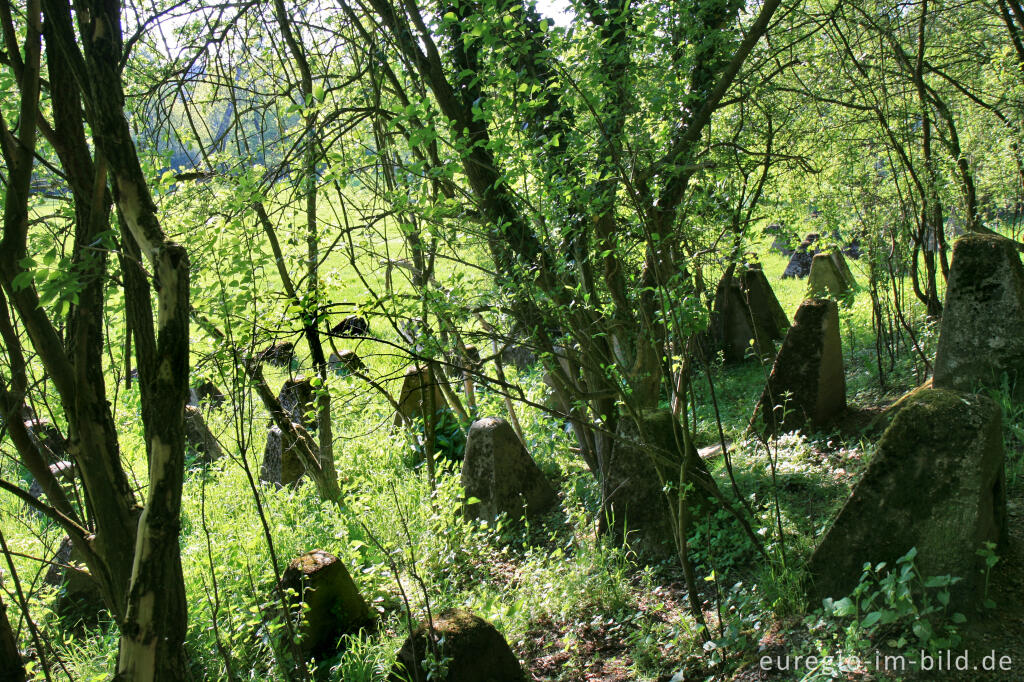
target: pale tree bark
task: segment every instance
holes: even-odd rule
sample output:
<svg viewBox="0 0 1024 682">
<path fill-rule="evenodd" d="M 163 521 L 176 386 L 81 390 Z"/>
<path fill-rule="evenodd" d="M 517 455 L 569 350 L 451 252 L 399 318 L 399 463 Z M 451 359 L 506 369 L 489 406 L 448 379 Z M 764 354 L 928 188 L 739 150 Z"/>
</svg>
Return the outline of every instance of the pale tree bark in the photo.
<svg viewBox="0 0 1024 682">
<path fill-rule="evenodd" d="M 13 440 L 24 463 L 38 476 L 49 505 L 36 501 L 12 486 L 2 487 L 57 520 L 80 550 L 107 605 L 121 625 L 119 676 L 135 680 L 174 680 L 185 676 L 184 636 L 186 612 L 178 546 L 178 530 L 184 448 L 182 420 L 188 372 L 188 276 L 185 250 L 163 238 L 124 116 L 118 61 L 121 55 L 118 7 L 98 6 L 78 8 L 86 55 L 78 48 L 69 5 L 55 0 L 27 4 L 24 58 L 10 61 L 18 77 L 21 101 L 17 139 L 1 118 L 2 152 L 9 171 L 0 262 L 0 280 L 3 290 L 0 330 L 13 374 L 11 388 L 0 391 Z M 97 256 L 94 242 L 109 228 L 108 170 L 125 228 L 142 244 L 156 276 L 159 302 L 158 334 L 136 331 L 138 355 L 146 366 L 143 399 L 150 460 L 150 480 L 146 507 L 140 511 L 123 468 L 101 370 L 103 297 L 106 264 L 104 250 Z M 75 263 L 84 285 L 70 312 L 66 344 L 62 342 L 31 284 L 15 286 L 27 251 L 29 187 L 34 160 L 37 126 L 53 145 L 71 186 L 75 211 Z M 16 418 L 25 397 L 24 357 L 7 315 L 7 300 L 19 317 L 61 400 L 70 435 L 70 453 L 84 485 L 88 523 L 83 522 L 46 469 L 44 460 Z M 41 10 L 45 10 L 45 30 L 54 125 L 50 125 L 39 111 Z M 7 55 L 20 53 L 11 42 L 16 30 L 6 2 L 0 10 Z M 95 141 L 95 161 L 89 152 L 80 97 Z M 136 295 L 148 296 L 148 291 L 126 290 L 130 308 Z"/>
<path fill-rule="evenodd" d="M 314 367 L 321 384 L 316 390 L 317 421 L 319 444 L 319 475 L 332 480 L 327 486 L 337 488 L 337 472 L 335 466 L 333 448 L 333 431 L 331 417 L 331 398 L 328 386 L 328 366 L 318 324 L 321 312 L 319 284 L 319 268 L 320 260 L 318 219 L 317 215 L 318 187 L 317 165 L 321 157 L 319 150 L 320 141 L 318 104 L 315 100 L 312 69 L 300 35 L 296 35 L 283 0 L 274 0 L 275 17 L 300 76 L 299 96 L 303 102 L 303 176 L 302 181 L 305 203 L 306 233 L 306 293 L 307 305 L 304 312 L 304 331 Z M 289 283 L 290 295 L 299 303 L 296 290 Z"/>
<path fill-rule="evenodd" d="M 139 519 L 127 592 L 127 604 L 121 627 L 118 678 L 135 680 L 177 680 L 188 676 L 183 644 L 187 615 L 179 547 L 180 511 L 184 457 L 184 407 L 187 399 L 189 326 L 189 276 L 187 251 L 163 235 L 124 113 L 124 96 L 120 76 L 123 41 L 117 3 L 88 2 L 76 12 L 82 44 L 80 48 L 71 29 L 67 5 L 57 0 L 46 0 L 47 18 L 55 20 L 54 42 L 65 58 L 83 95 L 86 114 L 96 145 L 99 164 L 108 167 L 113 196 L 127 239 L 135 241 L 151 268 L 158 302 L 155 333 L 142 334 L 136 324 L 135 335 L 143 398 L 148 414 L 161 416 L 146 423 L 149 478 L 146 502 Z M 126 289 L 126 298 L 148 297 L 148 290 Z"/>
</svg>

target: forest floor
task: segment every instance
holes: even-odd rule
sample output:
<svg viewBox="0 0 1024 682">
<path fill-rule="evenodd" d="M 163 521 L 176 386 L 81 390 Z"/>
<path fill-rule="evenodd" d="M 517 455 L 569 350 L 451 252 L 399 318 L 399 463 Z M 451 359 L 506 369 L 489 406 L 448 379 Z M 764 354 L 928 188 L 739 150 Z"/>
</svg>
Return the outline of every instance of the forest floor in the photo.
<svg viewBox="0 0 1024 682">
<path fill-rule="evenodd" d="M 947 649 L 1011 657 L 1016 669 L 1003 675 L 983 672 L 886 674 L 873 665 L 876 650 L 898 636 L 908 640 L 884 653 L 910 655 L 920 649 L 912 632 L 919 619 L 909 615 L 886 631 L 868 631 L 849 616 L 831 613 L 802 597 L 803 565 L 826 524 L 847 497 L 873 453 L 879 430 L 871 426 L 886 407 L 927 377 L 916 356 L 933 354 L 937 331 L 912 308 L 921 354 L 897 342 L 893 356 L 878 362 L 869 298 L 864 290 L 840 312 L 849 409 L 838 423 L 819 433 L 791 433 L 765 445 L 744 434 L 768 367 L 756 361 L 716 364 L 698 377 L 691 420 L 699 449 L 717 445 L 722 427 L 739 495 L 753 507 L 752 525 L 771 557 L 764 561 L 728 514 L 701 519 L 690 540 L 710 642 L 700 637 L 678 562 L 646 563 L 601 539 L 593 528 L 600 502 L 594 479 L 576 454 L 563 422 L 530 407 L 519 408 L 527 449 L 560 492 L 561 510 L 528 527 L 470 524 L 454 518 L 462 493 L 458 476 L 442 473 L 432 490 L 408 435 L 391 430 L 392 407 L 353 377 L 330 377 L 335 406 L 336 457 L 346 499 L 340 508 L 323 504 L 310 484 L 294 488 L 250 487 L 248 475 L 256 476 L 266 434 L 265 414 L 239 399 L 234 410 L 208 409 L 205 415 L 229 456 L 207 468 L 194 462 L 185 480 L 182 521 L 182 559 L 190 610 L 188 645 L 198 679 L 226 679 L 229 666 L 255 680 L 284 680 L 287 658 L 275 634 L 281 625 L 264 615 L 276 611 L 273 581 L 287 559 L 317 546 L 335 554 L 347 565 L 365 598 L 381 614 L 381 628 L 350 640 L 337 658 L 321 663 L 320 679 L 368 682 L 384 680 L 407 631 L 405 598 L 414 615 L 455 606 L 470 608 L 501 630 L 534 682 L 752 680 L 1024 679 L 1024 534 L 1024 407 L 1002 399 L 1009 471 L 1010 547 L 992 571 L 990 593 L 996 607 L 968 615 L 964 624 L 930 616 L 935 628 L 962 638 Z M 55 679 L 97 680 L 109 677 L 117 651 L 117 627 L 102 615 L 85 628 L 71 627 L 52 611 L 53 591 L 39 579 L 62 534 L 51 524 L 0 497 L 0 517 L 20 575 L 29 588 L 32 613 L 62 671 Z M 113 402 L 119 433 L 136 481 L 145 481 L 145 456 L 137 391 L 127 390 Z M 862 661 L 843 670 L 761 670 L 761 658 L 815 655 Z M 352 344 L 377 377 L 401 376 L 404 360 L 389 346 L 369 340 Z M 807 281 L 779 279 L 786 259 L 765 253 L 764 269 L 790 317 L 803 297 Z M 546 399 L 540 370 L 509 371 L 535 405 Z M 506 404 L 497 392 L 478 387 L 479 415 L 504 415 Z M 720 452 L 706 458 L 723 490 L 734 491 Z M 7 457 L 0 459 L 4 476 L 16 481 L 22 473 Z M 291 375 L 286 369 L 267 372 L 275 386 Z M 230 380 L 211 373 L 214 383 L 229 389 Z"/>
</svg>

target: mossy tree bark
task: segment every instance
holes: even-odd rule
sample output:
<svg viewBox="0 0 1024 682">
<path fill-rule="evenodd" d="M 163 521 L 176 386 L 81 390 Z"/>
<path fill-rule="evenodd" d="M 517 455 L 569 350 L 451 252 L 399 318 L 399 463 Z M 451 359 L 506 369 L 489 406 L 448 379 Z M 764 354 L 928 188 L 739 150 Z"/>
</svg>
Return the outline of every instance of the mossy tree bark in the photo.
<svg viewBox="0 0 1024 682">
<path fill-rule="evenodd" d="M 21 98 L 17 139 L 11 133 L 6 121 L 0 120 L 4 158 L 10 173 L 4 205 L 4 230 L 0 253 L 0 281 L 6 298 L 1 297 L 5 346 L 13 375 L 12 390 L 4 390 L 3 406 L 20 459 L 38 478 L 51 505 L 51 510 L 84 556 L 109 608 L 117 617 L 124 615 L 135 533 L 135 499 L 121 464 L 117 439 L 100 372 L 102 344 L 100 333 L 105 261 L 91 246 L 108 225 L 102 164 L 94 164 L 88 152 L 75 85 L 69 81 L 65 56 L 52 47 L 55 26 L 71 15 L 65 6 L 64 16 L 47 13 L 45 31 L 54 123 L 47 122 L 39 108 L 41 39 L 44 34 L 40 3 L 31 1 L 26 8 L 26 35 L 23 61 L 14 60 Z M 25 267 L 28 250 L 28 198 L 37 139 L 37 126 L 54 148 L 69 179 L 74 203 L 74 264 L 82 286 L 77 300 L 69 306 L 67 343 L 63 341 Z M 27 331 L 30 344 L 39 357 L 58 394 L 68 426 L 70 452 L 83 481 L 89 524 L 75 512 L 18 418 L 25 395 L 25 358 L 7 312 L 8 301 Z M 7 4 L 1 15 L 7 40 L 16 32 Z"/>
<path fill-rule="evenodd" d="M 75 75 L 85 96 L 87 115 L 99 153 L 109 166 L 114 197 L 123 225 L 151 266 L 158 301 L 155 334 L 135 334 L 143 401 L 162 419 L 151 421 L 146 429 L 149 464 L 149 487 L 135 542 L 127 609 L 121 628 L 118 676 L 135 680 L 183 680 L 187 669 L 183 645 L 187 615 L 179 547 L 180 511 L 185 450 L 183 420 L 188 388 L 189 306 L 189 274 L 187 250 L 167 239 L 159 224 L 156 207 L 149 192 L 124 112 L 124 95 L 119 73 L 123 46 L 118 4 L 97 2 L 89 3 L 88 13 L 79 13 L 82 52 L 62 34 L 60 47 L 74 64 L 77 54 L 85 58 Z M 148 296 L 148 290 L 126 290 L 127 296 Z"/>
<path fill-rule="evenodd" d="M 121 625 L 118 677 L 135 680 L 176 680 L 186 675 L 184 648 L 186 609 L 178 540 L 184 453 L 183 416 L 188 384 L 188 260 L 184 248 L 168 240 L 162 232 L 125 116 L 121 79 L 122 39 L 118 5 L 95 2 L 76 7 L 77 32 L 69 4 L 60 0 L 31 1 L 26 8 L 25 60 L 15 58 L 22 96 L 17 140 L 1 120 L 4 158 L 11 173 L 6 195 L 0 277 L 4 294 L 0 328 L 14 376 L 2 395 L 5 416 L 12 424 L 25 398 L 24 358 L 7 316 L 7 299 L 20 318 L 59 395 L 68 426 L 71 454 L 84 484 L 87 515 L 80 516 L 51 477 L 42 472 L 40 453 L 17 427 L 11 433 L 24 463 L 38 472 L 50 506 L 32 501 L 62 524 L 81 553 L 109 608 Z M 149 484 L 145 506 L 140 509 L 125 473 L 102 373 L 104 299 L 112 203 L 117 207 L 127 259 L 137 264 L 140 255 L 149 262 L 158 299 L 155 328 L 148 284 L 140 269 L 126 269 L 125 296 L 133 330 L 142 388 L 143 416 L 149 460 Z M 33 169 L 37 127 L 52 144 L 72 191 L 75 233 L 72 266 L 79 294 L 69 302 L 67 334 L 63 343 L 39 298 L 27 266 L 28 191 Z M 39 108 L 41 39 L 45 35 L 53 124 Z M 10 11 L 0 13 L 7 43 L 15 31 Z"/>
<path fill-rule="evenodd" d="M 0 679 L 7 680 L 11 682 L 21 682 L 27 679 L 23 661 L 17 646 L 17 643 L 6 612 L 6 606 L 0 599 Z"/>
<path fill-rule="evenodd" d="M 461 168 L 481 216 L 497 282 L 519 327 L 526 330 L 543 358 L 550 382 L 577 433 L 582 456 L 601 480 L 613 449 L 621 405 L 628 416 L 657 406 L 663 390 L 675 390 L 673 358 L 693 330 L 674 314 L 671 290 L 685 266 L 680 217 L 702 136 L 748 56 L 765 32 L 780 3 L 767 0 L 742 35 L 727 36 L 738 9 L 733 3 L 715 1 L 690 14 L 680 10 L 679 23 L 691 23 L 701 45 L 692 57 L 680 121 L 645 164 L 632 157 L 624 133 L 633 110 L 641 31 L 628 7 L 617 0 L 584 3 L 585 13 L 579 20 L 602 46 L 594 54 L 600 75 L 587 107 L 597 124 L 595 149 L 584 154 L 571 141 L 580 137 L 570 95 L 579 84 L 565 82 L 536 12 L 515 2 L 496 2 L 486 7 L 464 3 L 454 5 L 437 27 L 429 27 L 419 3 L 370 0 L 369 4 L 416 79 L 432 94 L 439 110 L 448 120 L 451 142 L 461 155 Z M 469 27 L 488 23 L 490 14 L 505 17 L 503 26 L 489 27 L 505 61 L 512 60 L 531 105 L 514 126 L 542 149 L 534 169 L 539 187 L 537 201 L 551 206 L 553 215 L 540 217 L 507 180 L 509 160 L 502 157 L 501 121 L 489 119 L 492 93 L 485 87 L 492 43 L 477 39 Z M 555 222 L 561 238 L 552 240 Z M 599 181 L 585 181 L 589 173 Z"/>
</svg>

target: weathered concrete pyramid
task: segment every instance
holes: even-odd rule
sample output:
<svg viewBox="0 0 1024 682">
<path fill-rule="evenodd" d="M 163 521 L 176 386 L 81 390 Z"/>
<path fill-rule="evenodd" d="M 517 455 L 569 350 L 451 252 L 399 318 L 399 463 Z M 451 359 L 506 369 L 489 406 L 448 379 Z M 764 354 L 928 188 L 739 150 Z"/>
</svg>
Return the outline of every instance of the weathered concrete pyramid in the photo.
<svg viewBox="0 0 1024 682">
<path fill-rule="evenodd" d="M 328 360 L 328 367 L 339 376 L 346 376 L 351 372 L 359 372 L 366 369 L 366 365 L 355 351 L 345 349 L 336 354 L 332 352 Z"/>
<path fill-rule="evenodd" d="M 829 253 L 836 267 L 852 290 L 857 287 L 857 281 L 847 261 L 843 250 L 837 249 Z"/>
<path fill-rule="evenodd" d="M 213 407 L 220 407 L 226 402 L 227 398 L 213 382 L 209 380 L 205 380 L 196 387 L 190 388 L 188 404 L 197 407 L 204 402 Z"/>
<path fill-rule="evenodd" d="M 216 438 L 210 430 L 204 418 L 201 410 L 197 407 L 186 405 L 184 421 L 186 445 L 187 449 L 192 451 L 202 463 L 209 463 L 219 459 L 224 455 Z"/>
<path fill-rule="evenodd" d="M 489 417 L 474 422 L 468 433 L 461 477 L 467 499 L 474 498 L 480 501 L 465 505 L 466 518 L 479 518 L 491 521 L 504 512 L 514 521 L 524 516 L 532 517 L 547 511 L 557 502 L 555 492 L 510 425 L 500 418 Z"/>
<path fill-rule="evenodd" d="M 883 436 L 864 475 L 818 545 L 808 565 L 812 579 L 811 596 L 815 599 L 847 596 L 858 583 L 864 562 L 885 562 L 894 569 L 897 559 L 916 547 L 915 564 L 921 576 L 953 575 L 962 579 L 952 591 L 961 601 L 975 595 L 981 581 L 980 558 L 975 552 L 987 541 L 1003 545 L 1006 540 L 1006 510 L 1004 460 L 1000 408 L 988 397 L 941 389 L 923 389 L 908 397 Z"/>
<path fill-rule="evenodd" d="M 1015 395 L 1024 397 L 1024 268 L 1012 242 L 999 236 L 972 234 L 959 239 L 954 247 L 934 369 L 934 383 L 936 387 L 972 391 L 985 387 L 999 386 L 1004 374 L 1008 375 L 1010 385 L 1015 387 Z"/>
<path fill-rule="evenodd" d="M 52 605 L 54 612 L 71 625 L 79 624 L 94 625 L 106 609 L 98 584 L 87 570 L 84 557 L 80 551 L 74 547 L 71 538 L 65 535 L 56 552 L 44 577 L 44 584 L 59 588 L 56 599 Z"/>
<path fill-rule="evenodd" d="M 756 407 L 751 423 L 752 429 L 773 434 L 807 426 L 821 426 L 846 408 L 845 382 L 837 303 L 828 299 L 808 299 L 802 303 L 795 316 L 795 324 L 789 331 L 777 355 L 763 393 Z"/>
<path fill-rule="evenodd" d="M 813 298 L 829 298 L 842 299 L 846 297 L 852 292 L 855 285 L 855 281 L 842 252 L 837 250 L 830 253 L 818 253 L 813 258 L 808 279 L 808 295 Z"/>
<path fill-rule="evenodd" d="M 297 482 L 306 472 L 298 453 L 296 440 L 288 433 L 284 432 L 274 424 L 268 432 L 259 478 L 261 482 L 273 484 L 279 486 L 286 486 Z"/>
<path fill-rule="evenodd" d="M 298 376 L 285 381 L 278 395 L 278 399 L 283 409 L 291 415 L 291 421 L 302 424 L 308 429 L 317 429 L 317 420 L 314 403 L 315 397 L 311 379 Z"/>
<path fill-rule="evenodd" d="M 447 401 L 439 385 L 428 366 L 410 366 L 405 372 L 398 403 L 398 410 L 396 414 L 394 423 L 396 427 L 401 426 L 405 420 L 413 421 L 424 418 L 432 410 L 435 415 L 450 410 Z"/>
<path fill-rule="evenodd" d="M 791 256 L 794 251 L 785 230 L 781 224 L 773 223 L 764 228 L 764 233 L 773 237 L 772 244 L 770 250 L 785 256 Z"/>
<path fill-rule="evenodd" d="M 782 276 L 784 278 L 800 278 L 807 277 L 810 271 L 813 256 L 818 253 L 818 249 L 813 246 L 819 240 L 819 234 L 815 233 L 809 233 L 804 239 L 792 255 Z"/>
<path fill-rule="evenodd" d="M 750 265 L 739 268 L 729 267 L 720 281 L 717 288 L 708 335 L 713 351 L 722 350 L 726 361 L 742 361 L 753 348 L 753 352 L 763 357 L 770 357 L 774 352 L 773 341 L 782 339 L 790 323 L 759 265 Z"/>
<path fill-rule="evenodd" d="M 401 682 L 434 679 L 428 672 L 429 651 L 431 646 L 436 648 L 438 658 L 445 661 L 446 667 L 443 679 L 447 682 L 525 682 L 528 678 L 524 673 L 516 656 L 501 633 L 492 625 L 475 614 L 460 608 L 447 610 L 420 624 L 406 639 L 397 655 L 397 659 L 386 682 Z"/>
<path fill-rule="evenodd" d="M 624 415 L 619 421 L 616 440 L 603 472 L 602 485 L 605 502 L 605 513 L 601 526 L 611 531 L 616 541 L 622 541 L 635 551 L 653 557 L 672 556 L 676 551 L 673 529 L 674 514 L 678 505 L 677 487 L 667 486 L 668 482 L 678 482 L 684 458 L 696 488 L 686 496 L 692 512 L 698 519 L 708 507 L 706 502 L 716 482 L 693 447 L 686 451 L 681 427 L 669 408 L 640 412 L 638 421 Z"/>
<path fill-rule="evenodd" d="M 750 313 L 756 324 L 774 341 L 782 340 L 791 325 L 790 321 L 774 292 L 760 265 L 755 263 L 739 269 L 738 275 L 742 292 L 749 307 Z"/>
<path fill-rule="evenodd" d="M 405 373 L 393 426 L 400 428 L 412 425 L 410 433 L 416 440 L 417 463 L 422 462 L 426 452 L 432 449 L 435 456 L 457 461 L 463 456 L 466 432 L 452 410 L 439 383 L 444 377 L 438 377 L 427 365 L 410 366 Z"/>
<path fill-rule="evenodd" d="M 327 658 L 338 653 L 338 641 L 342 636 L 357 632 L 360 628 L 372 626 L 374 620 L 373 613 L 367 605 L 345 566 L 337 557 L 321 549 L 315 549 L 293 559 L 282 574 L 280 586 L 287 595 L 290 609 L 297 613 L 301 610 L 298 643 L 303 655 Z"/>
</svg>

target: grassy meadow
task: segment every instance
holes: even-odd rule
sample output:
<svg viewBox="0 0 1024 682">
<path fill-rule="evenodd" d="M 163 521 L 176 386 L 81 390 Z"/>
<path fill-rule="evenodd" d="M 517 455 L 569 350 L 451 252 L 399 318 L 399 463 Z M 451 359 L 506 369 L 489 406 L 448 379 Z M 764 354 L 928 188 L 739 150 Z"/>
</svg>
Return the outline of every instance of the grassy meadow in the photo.
<svg viewBox="0 0 1024 682">
<path fill-rule="evenodd" d="M 865 430 L 879 410 L 922 379 L 922 369 L 909 351 L 887 366 L 887 386 L 880 389 L 870 299 L 863 289 L 840 313 L 851 418 L 826 433 L 794 433 L 763 444 L 744 434 L 769 367 L 755 360 L 733 365 L 714 364 L 694 381 L 696 408 L 690 416 L 701 448 L 726 440 L 737 486 L 755 514 L 754 531 L 768 539 L 769 561 L 760 557 L 729 517 L 701 519 L 690 542 L 705 591 L 701 596 L 712 637 L 703 645 L 690 614 L 678 564 L 642 564 L 596 534 L 597 484 L 573 450 L 574 438 L 561 421 L 527 405 L 518 407 L 528 450 L 560 492 L 561 508 L 538 523 L 525 527 L 511 520 L 490 526 L 461 520 L 458 466 L 443 473 L 432 494 L 409 435 L 392 429 L 392 408 L 380 394 L 355 377 L 331 375 L 335 454 L 345 500 L 340 508 L 321 502 L 312 483 L 276 490 L 257 481 L 269 417 L 224 369 L 226 345 L 193 326 L 194 375 L 207 377 L 235 399 L 222 408 L 203 407 L 209 424 L 228 456 L 206 467 L 192 461 L 185 480 L 181 547 L 190 615 L 187 645 L 197 678 L 286 680 L 290 660 L 273 585 L 291 557 L 317 547 L 341 557 L 367 600 L 380 614 L 380 628 L 349 640 L 343 654 L 310 672 L 323 678 L 359 682 L 384 679 L 407 632 L 406 608 L 415 616 L 463 605 L 498 626 L 535 680 L 655 680 L 740 679 L 755 667 L 766 642 L 782 642 L 795 653 L 864 653 L 899 632 L 913 645 L 915 618 L 904 614 L 882 636 L 841 613 L 803 602 L 800 591 L 802 565 L 830 515 L 841 505 L 872 452 L 877 435 Z M 174 205 L 172 231 L 194 247 L 196 304 L 239 345 L 269 344 L 274 330 L 294 327 L 268 247 L 247 220 L 204 215 L 199 200 L 190 211 Z M 7 495 L 0 496 L 0 517 L 18 578 L 31 596 L 32 616 L 52 648 L 51 666 L 60 679 L 107 680 L 115 664 L 117 628 L 103 615 L 90 627 L 69 628 L 50 609 L 54 589 L 41 585 L 46 563 L 60 540 L 60 530 Z M 341 303 L 332 319 L 360 310 L 368 286 L 385 291 L 385 273 L 374 250 L 359 248 L 363 233 L 327 258 L 321 269 L 322 286 L 330 300 Z M 120 384 L 112 403 L 125 460 L 144 494 L 146 465 L 138 391 Z M 375 378 L 400 377 L 404 365 L 394 329 L 370 313 L 374 340 L 335 340 L 336 347 L 358 351 Z M 769 252 L 766 243 L 757 245 L 766 274 L 790 317 L 805 294 L 806 280 L 781 280 L 787 258 Z M 1022 414 L 1005 398 L 1012 492 L 1020 492 Z M 484 279 L 484 273 L 441 260 L 438 277 L 468 298 Z M 543 404 L 546 392 L 539 369 L 509 374 L 533 403 Z M 478 416 L 507 416 L 501 394 L 478 385 Z M 915 301 L 908 314 L 926 353 L 933 353 L 937 330 L 929 327 Z M 282 229 L 293 277 L 302 278 L 300 230 Z M 267 368 L 267 378 L 275 391 L 290 373 L 310 372 L 309 356 L 299 342 L 299 370 Z M 408 286 L 395 270 L 394 306 L 415 310 Z M 111 344 L 107 376 L 112 386 L 121 375 L 123 345 Z M 6 478 L 27 480 L 4 442 L 0 464 Z M 378 235 L 402 254 L 402 237 L 386 219 Z M 732 488 L 723 457 L 708 459 L 724 491 Z M 110 300 L 109 324 L 124 326 L 120 301 Z M 858 261 L 850 262 L 861 283 L 867 280 Z M 824 668 L 802 679 L 830 679 Z M 782 525 L 785 543 L 778 543 L 775 526 Z M 280 215 L 283 226 L 299 218 Z M 399 382 L 384 382 L 394 394 Z M 234 326 L 248 317 L 250 328 Z"/>
</svg>

